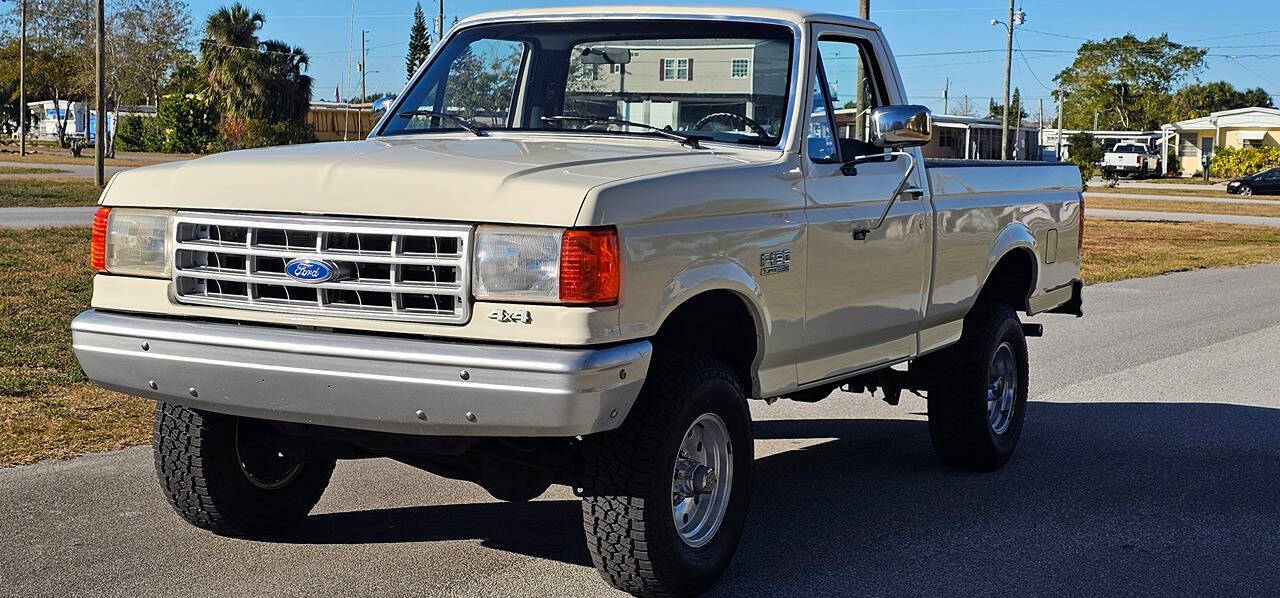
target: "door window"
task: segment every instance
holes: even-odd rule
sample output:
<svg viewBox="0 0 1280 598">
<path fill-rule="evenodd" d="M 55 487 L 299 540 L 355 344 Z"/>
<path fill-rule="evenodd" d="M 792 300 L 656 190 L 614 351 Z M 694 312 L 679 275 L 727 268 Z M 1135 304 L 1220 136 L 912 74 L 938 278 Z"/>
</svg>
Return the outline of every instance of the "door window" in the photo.
<svg viewBox="0 0 1280 598">
<path fill-rule="evenodd" d="M 819 39 L 818 44 L 819 58 L 826 81 L 828 97 L 833 108 L 837 142 L 842 160 L 850 160 L 857 156 L 873 154 L 882 151 L 872 145 L 870 118 L 871 112 L 885 103 L 878 84 L 881 79 L 879 69 L 870 47 L 866 42 L 843 39 Z"/>
</svg>

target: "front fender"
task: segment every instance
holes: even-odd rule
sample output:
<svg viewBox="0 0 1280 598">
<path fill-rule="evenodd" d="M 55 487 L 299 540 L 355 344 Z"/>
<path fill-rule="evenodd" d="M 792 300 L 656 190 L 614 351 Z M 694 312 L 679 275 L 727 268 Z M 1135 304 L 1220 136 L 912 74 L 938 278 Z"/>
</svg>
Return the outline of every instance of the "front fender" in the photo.
<svg viewBox="0 0 1280 598">
<path fill-rule="evenodd" d="M 755 279 L 739 262 L 726 258 L 714 260 L 704 260 L 690 265 L 677 273 L 671 282 L 665 289 L 656 308 L 657 313 L 655 332 L 678 307 L 694 297 L 706 292 L 718 290 L 729 290 L 743 300 L 754 319 L 761 339 L 768 334 L 770 318 L 763 291 Z"/>
</svg>

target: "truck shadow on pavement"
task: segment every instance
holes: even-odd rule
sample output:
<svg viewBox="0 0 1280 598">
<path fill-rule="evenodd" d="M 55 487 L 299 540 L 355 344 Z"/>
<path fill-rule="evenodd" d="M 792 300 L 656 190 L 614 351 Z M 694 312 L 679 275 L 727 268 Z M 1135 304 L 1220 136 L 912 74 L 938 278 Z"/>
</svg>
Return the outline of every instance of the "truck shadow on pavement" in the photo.
<svg viewBox="0 0 1280 598">
<path fill-rule="evenodd" d="M 946 469 L 933 456 L 924 421 L 823 419 L 757 421 L 755 435 L 764 442 L 797 441 L 797 447 L 757 459 L 750 522 L 732 567 L 714 593 L 720 595 L 1104 595 L 1273 594 L 1280 580 L 1280 409 L 1216 404 L 1113 403 L 1105 404 L 1032 403 L 1018 453 L 1004 469 L 987 474 Z M 388 509 L 312 516 L 280 542 L 371 543 L 477 539 L 494 549 L 590 567 L 580 534 L 580 512 L 576 500 L 551 500 L 520 504 L 482 503 Z"/>
</svg>

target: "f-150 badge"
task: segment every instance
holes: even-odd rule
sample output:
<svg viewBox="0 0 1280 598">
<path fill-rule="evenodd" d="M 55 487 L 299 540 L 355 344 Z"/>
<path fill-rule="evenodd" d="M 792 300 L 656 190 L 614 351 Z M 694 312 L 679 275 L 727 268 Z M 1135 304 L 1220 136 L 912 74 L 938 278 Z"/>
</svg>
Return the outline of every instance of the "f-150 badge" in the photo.
<svg viewBox="0 0 1280 598">
<path fill-rule="evenodd" d="M 496 309 L 491 311 L 488 317 L 501 323 L 515 323 L 532 324 L 532 313 L 526 310 L 516 311 L 508 311 L 504 309 Z"/>
<path fill-rule="evenodd" d="M 767 275 L 786 272 L 790 270 L 791 256 L 790 249 L 762 253 L 760 259 L 761 275 Z"/>
</svg>

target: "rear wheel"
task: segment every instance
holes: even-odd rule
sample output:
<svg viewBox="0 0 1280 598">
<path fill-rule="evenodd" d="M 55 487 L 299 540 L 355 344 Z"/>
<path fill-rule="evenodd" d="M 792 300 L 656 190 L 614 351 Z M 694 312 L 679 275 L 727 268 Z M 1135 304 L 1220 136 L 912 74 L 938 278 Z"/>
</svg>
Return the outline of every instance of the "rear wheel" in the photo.
<svg viewBox="0 0 1280 598">
<path fill-rule="evenodd" d="M 268 422 L 206 412 L 160 402 L 156 408 L 154 428 L 154 459 L 161 487 L 174 510 L 192 525 L 223 535 L 249 536 L 273 533 L 292 527 L 310 512 L 326 488 L 335 465 L 334 460 L 309 458 Z"/>
<path fill-rule="evenodd" d="M 1026 341 L 1016 312 L 1007 305 L 982 301 L 967 315 L 961 341 L 933 359 L 938 369 L 930 385 L 928 407 L 930 433 L 935 452 L 944 463 L 958 468 L 987 471 L 999 468 L 1010 458 L 1019 440 L 1024 419 L 1028 385 Z"/>
<path fill-rule="evenodd" d="M 698 356 L 655 362 L 641 394 L 621 429 L 584 438 L 583 516 L 589 551 L 596 567 L 604 579 L 620 590 L 643 596 L 689 595 L 703 592 L 720 578 L 737 547 L 746 517 L 753 452 L 749 415 L 743 390 L 731 369 L 717 360 Z"/>
</svg>

